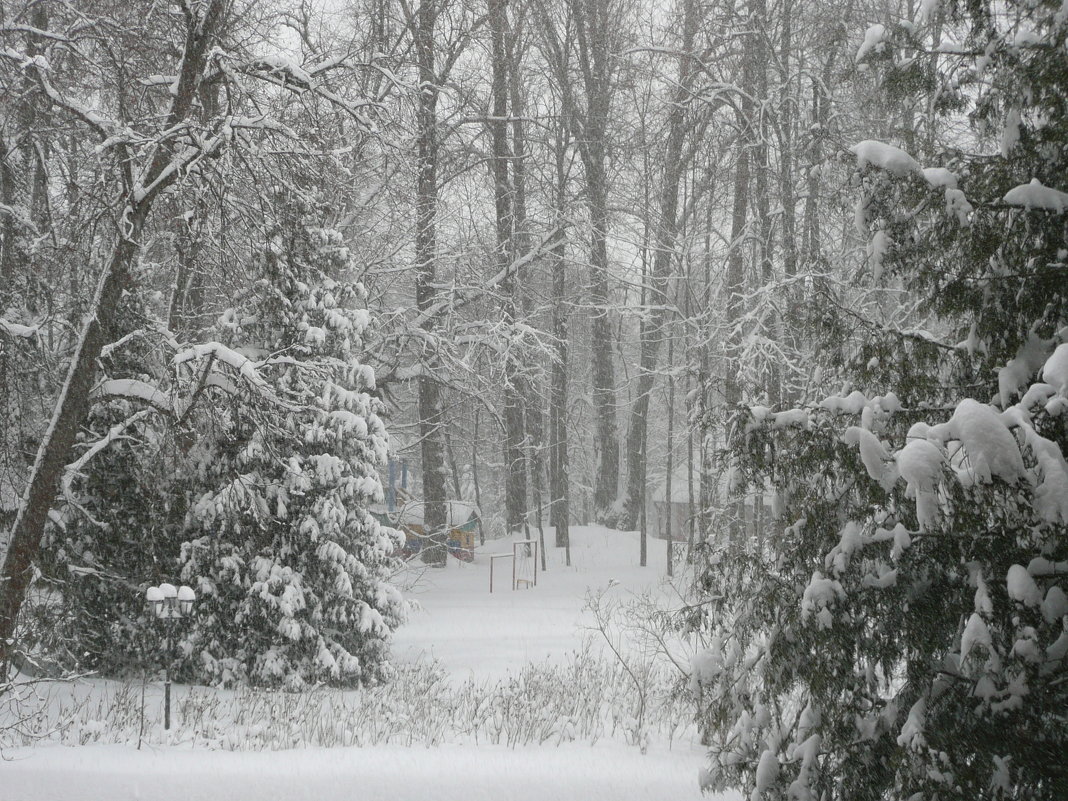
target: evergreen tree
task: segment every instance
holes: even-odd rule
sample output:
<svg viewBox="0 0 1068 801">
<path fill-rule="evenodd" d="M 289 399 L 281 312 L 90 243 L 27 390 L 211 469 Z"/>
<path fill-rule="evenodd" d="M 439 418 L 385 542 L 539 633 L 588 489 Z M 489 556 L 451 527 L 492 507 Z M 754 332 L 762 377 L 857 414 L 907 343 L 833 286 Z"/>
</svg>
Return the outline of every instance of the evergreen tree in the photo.
<svg viewBox="0 0 1068 801">
<path fill-rule="evenodd" d="M 225 364 L 230 373 L 256 376 L 241 389 L 220 379 L 229 408 L 213 410 L 219 433 L 197 445 L 201 491 L 192 502 L 188 520 L 190 538 L 182 547 L 182 577 L 197 588 L 201 599 L 196 625 L 181 645 L 195 674 L 215 682 L 241 680 L 296 689 L 319 682 L 339 684 L 383 678 L 389 633 L 403 620 L 403 600 L 389 582 L 398 535 L 378 524 L 366 507 L 383 496 L 376 468 L 386 460 L 387 438 L 374 397 L 374 373 L 359 361 L 361 339 L 368 322 L 362 286 L 349 280 L 353 269 L 339 233 L 311 223 L 323 211 L 301 197 L 287 197 L 285 215 L 268 237 L 256 279 L 219 321 L 218 341 L 192 349 L 177 359 Z"/>
<path fill-rule="evenodd" d="M 166 366 L 159 358 L 164 349 L 154 336 L 125 335 L 158 327 L 158 320 L 144 292 L 128 292 L 122 306 L 123 329 L 108 332 L 112 342 L 125 341 L 100 359 L 106 375 L 97 385 L 86 425 L 77 440 L 74 463 L 68 467 L 61 487 L 64 503 L 53 517 L 41 553 L 40 575 L 34 600 L 26 610 L 34 622 L 25 627 L 27 651 L 36 651 L 64 671 L 92 671 L 118 677 L 155 660 L 156 639 L 144 635 L 149 622 L 144 600 L 144 586 L 174 579 L 185 505 L 181 489 L 182 459 L 175 442 Z"/>
<path fill-rule="evenodd" d="M 1068 720 L 1068 469 L 1068 286 L 1064 276 L 1068 169 L 1068 61 L 1068 17 L 1059 2 L 987 3 L 976 0 L 947 5 L 942 23 L 962 36 L 931 78 L 937 90 L 973 100 L 973 134 L 1000 154 L 956 151 L 926 170 L 900 149 L 873 141 L 857 144 L 858 226 L 868 237 L 875 282 L 905 289 L 917 302 L 912 329 L 890 330 L 828 311 L 817 334 L 852 380 L 844 392 L 810 408 L 776 412 L 760 407 L 738 410 L 728 437 L 735 487 L 776 498 L 774 529 L 754 541 L 708 542 L 699 586 L 704 600 L 692 622 L 709 630 L 712 645 L 694 661 L 694 687 L 700 694 L 705 735 L 712 748 L 711 785 L 744 784 L 754 798 L 826 799 L 1068 798 Z M 870 32 L 864 46 L 884 57 L 891 70 L 916 55 L 921 30 L 912 24 Z M 937 3 L 923 3 L 928 22 Z"/>
</svg>

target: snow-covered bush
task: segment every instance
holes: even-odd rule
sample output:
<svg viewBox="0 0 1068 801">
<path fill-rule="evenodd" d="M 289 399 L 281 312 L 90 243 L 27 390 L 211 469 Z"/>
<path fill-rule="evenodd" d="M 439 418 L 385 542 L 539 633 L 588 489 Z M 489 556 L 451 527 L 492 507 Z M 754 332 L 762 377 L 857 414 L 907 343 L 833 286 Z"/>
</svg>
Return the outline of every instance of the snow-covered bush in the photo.
<svg viewBox="0 0 1068 801">
<path fill-rule="evenodd" d="M 1068 732 L 1049 710 L 1066 704 L 1068 532 L 1068 470 L 1060 451 L 1068 444 L 1063 415 L 1050 415 L 1044 389 L 1004 412 L 966 398 L 942 425 L 926 425 L 931 410 L 904 410 L 885 398 L 872 398 L 864 405 L 867 427 L 853 416 L 814 408 L 803 423 L 777 427 L 773 415 L 760 424 L 744 413 L 736 422 L 732 439 L 744 481 L 775 488 L 779 524 L 763 543 L 736 543 L 709 560 L 702 579 L 706 594 L 718 596 L 731 586 L 712 617 L 718 640 L 695 663 L 696 689 L 701 693 L 716 766 L 724 781 L 740 778 L 778 798 L 880 798 L 890 788 L 906 798 L 917 792 L 964 798 L 1002 777 L 1040 798 L 1057 779 L 1058 763 L 1043 758 L 1063 746 Z M 771 783 L 769 763 L 779 765 Z"/>
<path fill-rule="evenodd" d="M 964 44 L 940 62 L 952 91 L 974 99 L 975 134 L 1001 151 L 1000 156 L 954 151 L 926 169 L 899 148 L 868 140 L 854 147 L 858 186 L 857 227 L 869 239 L 875 282 L 909 292 L 915 327 L 891 330 L 849 316 L 812 335 L 817 346 L 826 340 L 852 381 L 842 394 L 800 411 L 738 410 L 727 444 L 737 490 L 774 498 L 774 522 L 760 536 L 726 542 L 709 536 L 699 588 L 708 605 L 701 621 L 714 645 L 695 659 L 695 687 L 701 694 L 703 728 L 712 749 L 711 785 L 743 784 L 752 799 L 1044 799 L 1068 797 L 1068 720 L 1056 710 L 1068 708 L 1068 299 L 1065 205 L 1060 194 L 1068 185 L 1068 72 L 1063 68 L 1068 19 L 1060 2 L 1002 4 L 946 3 L 945 25 L 959 28 Z M 878 55 L 915 46 L 922 24 L 878 35 Z"/>
</svg>

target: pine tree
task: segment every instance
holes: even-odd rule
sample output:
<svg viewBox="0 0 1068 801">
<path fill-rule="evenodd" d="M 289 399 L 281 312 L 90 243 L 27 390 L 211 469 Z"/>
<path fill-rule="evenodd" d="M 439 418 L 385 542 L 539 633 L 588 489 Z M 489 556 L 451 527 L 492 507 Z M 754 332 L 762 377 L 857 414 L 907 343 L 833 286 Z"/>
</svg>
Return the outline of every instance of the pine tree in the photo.
<svg viewBox="0 0 1068 801">
<path fill-rule="evenodd" d="M 369 322 L 361 285 L 351 282 L 350 256 L 338 233 L 312 224 L 324 211 L 303 198 L 288 196 L 286 215 L 269 234 L 256 279 L 220 319 L 217 342 L 203 346 L 188 355 L 225 362 L 241 371 L 252 367 L 271 390 L 268 395 L 242 391 L 230 394 L 230 407 L 216 417 L 222 434 L 198 446 L 202 485 L 211 487 L 193 500 L 189 516 L 190 539 L 182 547 L 183 579 L 198 588 L 201 599 L 197 622 L 182 645 L 196 674 L 219 683 L 240 680 L 295 689 L 321 682 L 344 685 L 385 676 L 388 636 L 403 618 L 403 602 L 388 580 L 396 565 L 392 554 L 398 543 L 396 532 L 379 526 L 366 507 L 383 496 L 376 468 L 386 460 L 387 437 L 374 391 L 374 373 L 359 361 L 362 335 Z"/>
<path fill-rule="evenodd" d="M 858 227 L 869 238 L 873 281 L 905 289 L 917 302 L 912 330 L 882 330 L 868 320 L 827 312 L 820 332 L 851 381 L 844 392 L 808 409 L 777 411 L 740 408 L 728 436 L 735 487 L 775 497 L 776 525 L 759 541 L 707 544 L 694 625 L 709 629 L 710 645 L 695 661 L 694 680 L 713 763 L 710 784 L 742 783 L 754 798 L 1046 799 L 1068 797 L 1068 722 L 1068 596 L 1068 287 L 1064 273 L 1068 170 L 1068 64 L 1063 57 L 1068 21 L 1060 2 L 999 3 L 967 2 L 948 5 L 943 23 L 961 32 L 961 43 L 929 79 L 959 102 L 971 97 L 973 130 L 979 143 L 994 141 L 998 156 L 956 150 L 926 170 L 901 150 L 875 141 L 857 144 Z M 872 34 L 892 70 L 916 54 L 921 31 L 912 24 Z"/>
</svg>

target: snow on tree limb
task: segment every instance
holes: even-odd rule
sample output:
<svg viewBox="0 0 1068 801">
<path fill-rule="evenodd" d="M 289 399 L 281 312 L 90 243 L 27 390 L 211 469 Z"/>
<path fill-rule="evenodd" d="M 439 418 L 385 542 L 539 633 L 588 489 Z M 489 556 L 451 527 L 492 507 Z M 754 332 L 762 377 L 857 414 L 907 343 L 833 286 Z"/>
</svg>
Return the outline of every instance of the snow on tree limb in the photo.
<svg viewBox="0 0 1068 801">
<path fill-rule="evenodd" d="M 503 268 L 496 274 L 479 286 L 457 291 L 454 297 L 447 297 L 437 302 L 416 317 L 411 323 L 411 327 L 419 327 L 448 308 L 457 308 L 479 299 L 495 290 L 508 278 L 516 274 L 524 267 L 540 258 L 555 245 L 567 226 L 562 224 L 555 226 L 536 244 L 526 253 Z"/>
<path fill-rule="evenodd" d="M 848 149 L 857 156 L 858 167 L 863 168 L 870 165 L 884 170 L 897 177 L 913 174 L 924 179 L 924 174 L 918 162 L 906 152 L 894 146 L 874 140 L 863 140 Z"/>
<path fill-rule="evenodd" d="M 884 40 L 886 36 L 886 30 L 884 25 L 880 24 L 874 24 L 868 28 L 865 33 L 864 40 L 856 52 L 854 59 L 854 63 L 859 63 L 872 52 L 880 52 L 885 49 L 885 45 Z"/>
<path fill-rule="evenodd" d="M 1009 205 L 1018 206 L 1028 209 L 1037 209 L 1060 213 L 1068 209 L 1068 193 L 1057 190 L 1044 185 L 1037 178 L 1033 178 L 1030 183 L 1017 186 L 1007 192 L 1002 200 Z"/>
<path fill-rule="evenodd" d="M 0 317 L 0 331 L 14 338 L 22 338 L 31 339 L 37 337 L 39 330 L 39 326 L 26 326 L 21 324 L 10 322 Z"/>
<path fill-rule="evenodd" d="M 111 427 L 105 435 L 95 442 L 75 461 L 66 466 L 61 482 L 61 491 L 66 500 L 78 507 L 77 501 L 74 497 L 71 488 L 73 481 L 81 475 L 81 471 L 89 461 L 122 435 L 130 426 L 148 416 L 151 410 L 144 409 L 135 413 L 121 422 Z"/>
<path fill-rule="evenodd" d="M 259 367 L 271 364 L 284 363 L 290 365 L 302 365 L 299 361 L 280 358 L 268 359 L 261 363 L 255 362 L 218 341 L 212 341 L 195 345 L 179 350 L 173 358 L 172 363 L 176 366 L 208 358 L 226 365 L 235 373 L 247 387 L 272 404 L 287 409 L 297 408 L 277 395 L 259 373 Z M 236 394 L 237 386 L 232 381 L 222 376 L 209 365 L 202 375 L 201 381 L 188 408 L 180 414 L 183 420 L 204 387 L 213 386 L 232 394 Z"/>
<path fill-rule="evenodd" d="M 93 390 L 93 397 L 117 397 L 141 401 L 150 405 L 156 409 L 169 415 L 174 414 L 174 407 L 172 399 L 168 394 L 145 382 L 135 379 L 104 380 Z"/>
<path fill-rule="evenodd" d="M 177 365 L 210 356 L 229 366 L 243 378 L 248 384 L 259 389 L 266 388 L 266 383 L 258 373 L 252 361 L 221 343 L 217 342 L 208 342 L 189 347 L 178 352 L 172 359 L 172 363 Z"/>
</svg>

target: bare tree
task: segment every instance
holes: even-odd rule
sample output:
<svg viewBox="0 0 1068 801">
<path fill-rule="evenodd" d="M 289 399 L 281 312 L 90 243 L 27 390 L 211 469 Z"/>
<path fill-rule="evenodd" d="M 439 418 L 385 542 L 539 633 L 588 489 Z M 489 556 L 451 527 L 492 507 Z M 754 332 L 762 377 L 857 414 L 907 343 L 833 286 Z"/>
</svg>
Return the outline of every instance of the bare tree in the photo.
<svg viewBox="0 0 1068 801">
<path fill-rule="evenodd" d="M 682 0 L 682 32 L 678 55 L 678 76 L 669 102 L 667 114 L 667 137 L 663 158 L 663 175 L 659 201 L 659 218 L 656 225 L 652 271 L 649 280 L 650 312 L 640 323 L 640 352 L 636 396 L 631 409 L 627 443 L 627 488 L 624 527 L 633 529 L 644 502 L 646 486 L 645 478 L 647 459 L 644 443 L 648 426 L 649 400 L 655 380 L 658 355 L 666 334 L 671 307 L 669 284 L 676 257 L 676 238 L 678 227 L 678 206 L 680 183 L 692 152 L 686 153 L 687 136 L 693 128 L 689 111 L 700 54 L 694 53 L 695 37 L 700 23 L 701 7 L 693 0 Z"/>
<path fill-rule="evenodd" d="M 614 355 L 609 283 L 610 270 L 607 244 L 609 220 L 609 132 L 612 119 L 612 105 L 618 83 L 623 15 L 623 7 L 615 0 L 570 0 L 566 5 L 566 16 L 561 29 L 544 3 L 539 4 L 539 21 L 543 31 L 548 59 L 560 87 L 564 107 L 583 166 L 585 194 L 590 218 L 590 242 L 588 299 L 590 307 L 590 352 L 596 434 L 594 441 L 597 460 L 593 505 L 599 514 L 606 513 L 615 502 L 619 488 L 620 463 Z"/>
</svg>

